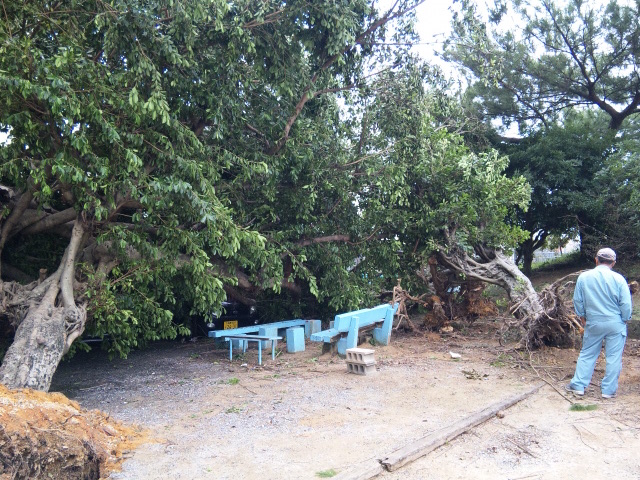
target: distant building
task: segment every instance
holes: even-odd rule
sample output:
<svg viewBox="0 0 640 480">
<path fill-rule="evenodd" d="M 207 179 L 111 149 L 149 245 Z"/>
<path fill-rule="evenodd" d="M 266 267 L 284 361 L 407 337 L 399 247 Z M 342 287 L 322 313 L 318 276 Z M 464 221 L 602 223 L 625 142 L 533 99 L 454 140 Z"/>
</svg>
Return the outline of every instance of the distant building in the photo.
<svg viewBox="0 0 640 480">
<path fill-rule="evenodd" d="M 569 240 L 565 246 L 560 248 L 552 249 L 539 249 L 534 252 L 534 263 L 540 263 L 554 259 L 562 256 L 568 254 L 572 253 L 579 250 L 580 246 L 579 241 L 575 240 Z"/>
</svg>

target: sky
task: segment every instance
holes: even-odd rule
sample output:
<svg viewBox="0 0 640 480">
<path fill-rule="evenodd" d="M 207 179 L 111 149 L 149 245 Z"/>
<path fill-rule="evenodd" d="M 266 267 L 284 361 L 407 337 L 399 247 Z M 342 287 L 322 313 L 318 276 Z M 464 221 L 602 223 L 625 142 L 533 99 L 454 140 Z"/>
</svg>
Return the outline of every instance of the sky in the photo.
<svg viewBox="0 0 640 480">
<path fill-rule="evenodd" d="M 420 44 L 416 48 L 420 55 L 427 59 L 434 59 L 434 50 L 441 51 L 443 42 L 449 35 L 451 31 L 451 23 L 452 15 L 451 8 L 454 2 L 450 0 L 428 0 L 416 8 L 417 25 L 417 29 L 420 35 Z"/>
</svg>

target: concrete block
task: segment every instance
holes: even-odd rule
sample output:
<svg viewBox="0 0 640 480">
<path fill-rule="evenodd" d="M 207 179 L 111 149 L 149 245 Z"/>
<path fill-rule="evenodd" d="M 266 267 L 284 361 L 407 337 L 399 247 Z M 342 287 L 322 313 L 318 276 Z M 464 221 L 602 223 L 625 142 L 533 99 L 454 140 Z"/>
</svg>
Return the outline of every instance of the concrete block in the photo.
<svg viewBox="0 0 640 480">
<path fill-rule="evenodd" d="M 258 335 L 265 336 L 269 336 L 273 337 L 278 336 L 278 327 L 273 327 L 265 326 L 259 328 Z M 267 340 L 262 342 L 262 349 L 272 349 L 272 341 Z"/>
<path fill-rule="evenodd" d="M 348 349 L 347 342 L 347 338 L 345 337 L 341 337 L 336 343 L 337 353 L 342 356 L 346 356 L 346 350 Z"/>
<path fill-rule="evenodd" d="M 371 349 L 355 348 L 351 348 L 346 350 L 346 362 L 351 363 L 365 365 L 375 364 L 375 359 L 374 357 L 375 351 Z"/>
<path fill-rule="evenodd" d="M 307 320 L 305 324 L 305 336 L 306 338 L 310 338 L 312 334 L 321 332 L 321 320 Z"/>
<path fill-rule="evenodd" d="M 305 350 L 305 346 L 304 327 L 293 327 L 286 330 L 286 334 L 287 352 L 293 353 Z"/>
<path fill-rule="evenodd" d="M 352 373 L 360 375 L 369 375 L 377 373 L 375 367 L 375 363 L 366 365 L 355 363 L 347 362 L 347 369 L 348 373 Z"/>
</svg>

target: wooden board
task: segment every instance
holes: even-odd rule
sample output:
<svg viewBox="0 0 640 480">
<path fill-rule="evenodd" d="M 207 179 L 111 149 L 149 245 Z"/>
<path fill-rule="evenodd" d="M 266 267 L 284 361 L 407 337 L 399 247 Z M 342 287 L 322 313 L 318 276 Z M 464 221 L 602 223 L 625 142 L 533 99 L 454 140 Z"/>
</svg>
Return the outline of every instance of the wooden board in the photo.
<svg viewBox="0 0 640 480">
<path fill-rule="evenodd" d="M 505 400 L 492 405 L 441 430 L 428 435 L 411 444 L 397 450 L 381 461 L 381 463 L 387 470 L 392 471 L 396 470 L 404 465 L 421 457 L 441 446 L 468 430 L 490 419 L 498 412 L 510 407 L 532 395 L 546 384 L 542 383 L 523 393 L 517 395 Z"/>
<path fill-rule="evenodd" d="M 385 471 L 394 471 L 411 462 L 427 454 L 472 428 L 488 420 L 500 411 L 508 408 L 536 393 L 545 384 L 541 383 L 529 390 L 492 405 L 453 424 L 419 439 L 413 443 L 398 449 L 383 459 L 378 460 L 372 459 L 362 462 L 335 476 L 333 480 L 367 480 L 376 477 Z"/>
</svg>

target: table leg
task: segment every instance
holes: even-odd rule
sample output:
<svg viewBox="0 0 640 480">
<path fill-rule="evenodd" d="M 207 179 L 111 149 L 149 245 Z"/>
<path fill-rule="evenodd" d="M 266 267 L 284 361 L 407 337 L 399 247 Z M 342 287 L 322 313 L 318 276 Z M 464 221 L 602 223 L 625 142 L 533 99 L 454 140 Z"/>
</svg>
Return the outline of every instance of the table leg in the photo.
<svg viewBox="0 0 640 480">
<path fill-rule="evenodd" d="M 274 339 L 272 342 L 272 360 L 275 360 L 275 349 L 277 344 L 277 340 Z"/>
<path fill-rule="evenodd" d="M 229 339 L 230 349 L 230 353 L 229 358 L 231 362 L 232 360 L 232 354 L 233 344 L 233 340 L 231 339 Z"/>
<path fill-rule="evenodd" d="M 263 364 L 262 363 L 261 352 L 262 343 L 260 340 L 256 343 L 258 343 L 259 356 L 258 354 L 259 365 Z"/>
</svg>

